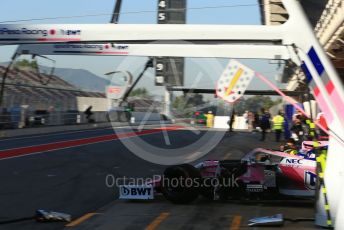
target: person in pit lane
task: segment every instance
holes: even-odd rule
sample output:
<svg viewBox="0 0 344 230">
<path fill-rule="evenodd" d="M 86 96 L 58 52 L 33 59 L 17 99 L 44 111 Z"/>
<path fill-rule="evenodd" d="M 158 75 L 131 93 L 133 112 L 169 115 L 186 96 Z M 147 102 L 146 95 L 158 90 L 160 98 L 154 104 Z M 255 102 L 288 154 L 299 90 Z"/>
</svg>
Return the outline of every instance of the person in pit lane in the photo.
<svg viewBox="0 0 344 230">
<path fill-rule="evenodd" d="M 280 151 L 291 154 L 292 155 L 297 155 L 298 151 L 298 146 L 297 148 L 296 143 L 294 139 L 290 138 L 289 138 L 285 144 L 280 146 Z"/>
<path fill-rule="evenodd" d="M 308 150 L 304 149 L 300 149 L 296 144 L 295 140 L 291 138 L 287 140 L 287 141 L 285 144 L 280 146 L 280 151 L 291 154 L 291 155 L 295 155 L 303 157 L 304 159 L 315 160 L 315 154 L 313 149 Z"/>
</svg>

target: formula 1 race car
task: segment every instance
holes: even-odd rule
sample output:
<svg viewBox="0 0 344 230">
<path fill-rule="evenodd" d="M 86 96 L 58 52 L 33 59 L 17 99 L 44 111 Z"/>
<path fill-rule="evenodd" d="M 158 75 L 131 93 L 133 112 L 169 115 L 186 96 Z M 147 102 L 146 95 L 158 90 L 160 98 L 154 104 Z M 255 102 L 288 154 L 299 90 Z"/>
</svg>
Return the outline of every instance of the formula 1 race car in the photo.
<svg viewBox="0 0 344 230">
<path fill-rule="evenodd" d="M 239 199 L 243 197 L 269 197 L 269 198 L 281 196 L 314 197 L 317 178 L 316 177 L 316 163 L 315 158 L 289 154 L 284 152 L 268 150 L 261 148 L 256 148 L 247 154 L 240 160 L 207 160 L 194 166 L 187 164 L 177 165 L 168 167 L 160 178 L 150 181 L 143 185 L 126 185 L 120 186 L 120 199 L 153 199 L 155 194 L 162 193 L 166 199 L 172 202 L 181 204 L 192 202 L 200 195 L 213 200 L 222 199 Z M 310 144 L 304 143 L 303 147 L 310 153 Z M 323 147 L 328 143 L 321 143 Z"/>
</svg>

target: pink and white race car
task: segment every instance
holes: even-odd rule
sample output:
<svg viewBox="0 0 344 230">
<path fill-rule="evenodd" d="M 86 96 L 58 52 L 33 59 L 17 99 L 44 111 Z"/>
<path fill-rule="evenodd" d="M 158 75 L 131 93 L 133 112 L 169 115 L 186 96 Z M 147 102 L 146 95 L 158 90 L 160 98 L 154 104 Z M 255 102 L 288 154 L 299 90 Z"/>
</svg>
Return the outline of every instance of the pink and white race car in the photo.
<svg viewBox="0 0 344 230">
<path fill-rule="evenodd" d="M 317 177 L 316 176 L 316 160 L 310 155 L 291 155 L 287 153 L 278 151 L 274 151 L 261 148 L 256 148 L 247 154 L 240 160 L 207 160 L 194 166 L 187 164 L 177 165 L 166 168 L 163 175 L 156 179 L 148 182 L 143 185 L 127 186 L 126 185 L 120 186 L 120 198 L 125 199 L 153 199 L 156 194 L 163 194 L 166 199 L 174 203 L 188 203 L 193 201 L 200 195 L 213 200 L 222 199 L 239 199 L 243 197 L 261 197 L 273 198 L 279 196 L 314 197 Z M 309 152 L 310 143 L 304 143 L 302 150 Z M 323 147 L 328 144 L 324 142 L 320 144 Z"/>
</svg>

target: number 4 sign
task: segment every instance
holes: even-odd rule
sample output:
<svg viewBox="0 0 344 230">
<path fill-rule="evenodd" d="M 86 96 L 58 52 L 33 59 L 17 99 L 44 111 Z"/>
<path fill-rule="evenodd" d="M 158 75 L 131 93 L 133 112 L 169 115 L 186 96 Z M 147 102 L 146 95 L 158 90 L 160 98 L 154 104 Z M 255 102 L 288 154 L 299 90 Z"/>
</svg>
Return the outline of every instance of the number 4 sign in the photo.
<svg viewBox="0 0 344 230">
<path fill-rule="evenodd" d="M 228 64 L 219 79 L 216 86 L 216 95 L 226 101 L 231 103 L 234 102 L 244 95 L 244 93 L 251 81 L 255 74 L 254 71 L 235 60 L 230 60 Z"/>
</svg>

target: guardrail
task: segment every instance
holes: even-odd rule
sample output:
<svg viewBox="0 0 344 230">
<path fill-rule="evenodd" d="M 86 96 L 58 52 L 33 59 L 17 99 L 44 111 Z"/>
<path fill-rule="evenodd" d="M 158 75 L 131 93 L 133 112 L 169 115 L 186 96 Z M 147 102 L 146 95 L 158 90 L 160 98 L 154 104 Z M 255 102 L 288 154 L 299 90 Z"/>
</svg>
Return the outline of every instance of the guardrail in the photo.
<svg viewBox="0 0 344 230">
<path fill-rule="evenodd" d="M 89 120 L 84 112 L 72 111 L 63 111 L 65 112 L 55 111 L 50 112 L 44 111 L 35 111 L 15 110 L 17 111 L 5 112 L 0 113 L 0 130 L 7 129 L 27 128 L 34 127 L 58 126 L 67 125 L 71 125 L 93 123 L 97 123 L 108 122 L 107 111 L 93 111 L 93 113 Z M 152 111 L 147 111 L 147 108 L 143 108 L 137 107 L 132 114 L 133 117 L 135 117 L 135 122 L 141 122 L 141 120 L 150 121 L 154 121 L 162 119 L 159 109 L 152 109 Z M 178 116 L 174 116 L 173 120 L 176 120 L 184 122 L 189 123 L 191 119 L 179 114 L 175 114 Z"/>
<path fill-rule="evenodd" d="M 106 111 L 97 112 L 93 112 L 93 113 L 88 120 L 86 116 L 83 112 L 57 112 L 52 112 L 41 113 L 27 112 L 15 112 L 9 113 L 11 112 L 0 114 L 0 129 L 12 129 L 30 127 L 53 126 L 63 125 L 67 125 L 84 124 L 92 122 L 107 122 Z"/>
</svg>

